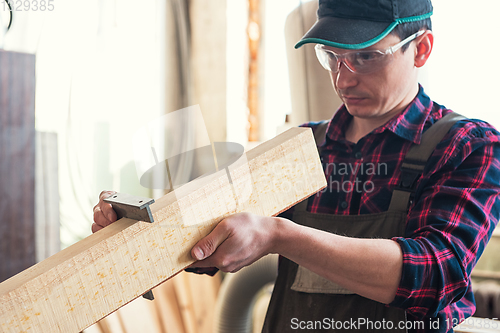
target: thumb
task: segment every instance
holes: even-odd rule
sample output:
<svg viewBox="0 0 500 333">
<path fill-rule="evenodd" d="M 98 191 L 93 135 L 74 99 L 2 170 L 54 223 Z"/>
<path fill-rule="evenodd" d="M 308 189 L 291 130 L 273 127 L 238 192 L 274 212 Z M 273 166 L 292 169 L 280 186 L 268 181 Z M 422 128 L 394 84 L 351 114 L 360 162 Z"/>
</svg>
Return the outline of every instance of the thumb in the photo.
<svg viewBox="0 0 500 333">
<path fill-rule="evenodd" d="M 214 229 L 211 233 L 202 239 L 192 248 L 191 253 L 192 257 L 197 260 L 202 260 L 212 255 L 220 245 L 226 240 L 229 235 L 228 229 L 224 228 L 221 221 Z"/>
</svg>

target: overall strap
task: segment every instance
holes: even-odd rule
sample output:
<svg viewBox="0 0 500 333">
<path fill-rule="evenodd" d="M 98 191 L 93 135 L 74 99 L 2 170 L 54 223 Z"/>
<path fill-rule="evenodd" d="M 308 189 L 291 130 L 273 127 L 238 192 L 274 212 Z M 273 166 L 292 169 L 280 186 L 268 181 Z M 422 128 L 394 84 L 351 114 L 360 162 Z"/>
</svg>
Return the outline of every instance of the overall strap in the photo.
<svg viewBox="0 0 500 333">
<path fill-rule="evenodd" d="M 401 179 L 399 185 L 393 190 L 390 205 L 388 211 L 407 211 L 416 188 L 417 179 L 421 176 L 423 172 L 428 160 L 437 146 L 455 123 L 458 121 L 466 118 L 454 112 L 451 112 L 437 121 L 426 131 L 422 135 L 422 139 L 419 145 L 412 145 L 405 157 L 401 169 Z"/>
<path fill-rule="evenodd" d="M 326 135 L 326 131 L 330 120 L 323 120 L 317 125 L 316 129 L 313 133 L 317 148 L 318 148 L 318 152 L 321 157 L 321 150 L 319 146 L 325 139 Z M 301 211 L 307 211 L 308 199 L 305 199 L 299 203 L 295 206 L 295 210 L 296 212 Z"/>
<path fill-rule="evenodd" d="M 314 133 L 314 137 L 316 142 L 316 144 L 318 147 L 318 151 L 320 151 L 319 146 L 326 138 L 326 133 L 328 125 L 330 121 L 331 120 L 323 120 L 317 125 L 316 130 Z"/>
</svg>

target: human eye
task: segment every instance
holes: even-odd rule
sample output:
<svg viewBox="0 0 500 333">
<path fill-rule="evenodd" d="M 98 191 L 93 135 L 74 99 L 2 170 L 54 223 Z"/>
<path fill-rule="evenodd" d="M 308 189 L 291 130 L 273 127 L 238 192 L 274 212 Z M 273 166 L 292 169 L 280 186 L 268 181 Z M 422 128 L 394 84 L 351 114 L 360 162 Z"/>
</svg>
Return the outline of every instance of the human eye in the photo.
<svg viewBox="0 0 500 333">
<path fill-rule="evenodd" d="M 336 55 L 331 51 L 330 50 L 326 50 L 320 47 L 315 47 L 317 57 L 320 63 L 326 70 L 333 71 L 337 68 L 338 59 Z"/>
<path fill-rule="evenodd" d="M 365 65 L 368 63 L 374 62 L 380 60 L 381 56 L 384 56 L 380 53 L 375 51 L 367 51 L 365 52 L 360 52 L 353 54 L 353 59 L 352 59 L 355 64 L 360 66 Z"/>
<path fill-rule="evenodd" d="M 337 61 L 338 63 L 338 58 L 336 54 L 330 51 L 327 51 L 326 54 L 327 59 L 330 66 L 335 67 L 336 67 Z"/>
<path fill-rule="evenodd" d="M 336 62 L 338 58 L 336 54 L 330 51 L 326 51 L 327 57 L 328 57 L 330 61 L 334 61 Z"/>
</svg>

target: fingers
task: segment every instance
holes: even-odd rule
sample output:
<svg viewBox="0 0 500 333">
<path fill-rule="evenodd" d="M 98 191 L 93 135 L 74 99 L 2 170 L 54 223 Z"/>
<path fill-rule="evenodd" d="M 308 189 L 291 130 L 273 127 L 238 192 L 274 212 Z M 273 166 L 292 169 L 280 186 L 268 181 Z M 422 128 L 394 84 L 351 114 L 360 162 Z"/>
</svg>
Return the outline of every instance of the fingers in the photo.
<svg viewBox="0 0 500 333">
<path fill-rule="evenodd" d="M 222 220 L 214 229 L 210 234 L 201 240 L 192 248 L 191 253 L 192 257 L 200 261 L 212 255 L 216 250 L 228 237 L 230 233 L 229 229 L 226 227 L 226 223 Z"/>
<path fill-rule="evenodd" d="M 93 223 L 91 227 L 92 233 L 94 233 L 104 228 L 100 226 L 95 223 Z"/>
<path fill-rule="evenodd" d="M 99 200 L 100 202 L 114 194 L 116 194 L 116 191 L 108 191 L 110 190 L 106 191 L 107 190 L 103 191 L 99 194 Z"/>
<path fill-rule="evenodd" d="M 224 252 L 219 249 L 213 255 L 201 261 L 197 261 L 190 266 L 190 268 L 211 268 L 215 267 L 223 272 L 230 273 L 236 273 L 242 268 L 252 263 L 258 259 L 258 258 L 252 260 L 244 261 L 238 261 L 231 257 L 219 252 L 219 251 Z"/>
<path fill-rule="evenodd" d="M 104 202 L 104 199 L 117 192 L 111 191 L 102 191 L 99 196 L 99 200 L 98 204 L 94 207 L 93 212 L 93 218 L 95 223 L 92 226 L 92 231 L 93 233 L 103 228 L 116 221 L 117 217 L 115 212 L 112 207 L 111 204 Z"/>
<path fill-rule="evenodd" d="M 102 191 L 99 196 L 99 201 L 98 205 L 99 209 L 103 215 L 110 223 L 115 222 L 117 218 L 116 213 L 113 209 L 111 204 L 104 202 L 104 198 L 105 199 L 112 195 L 116 193 L 115 191 Z"/>
<path fill-rule="evenodd" d="M 248 265 L 254 262 L 263 256 L 271 252 L 277 228 L 277 220 L 248 213 L 239 213 L 230 216 L 219 223 L 210 234 L 201 240 L 192 248 L 191 253 L 192 257 L 198 260 L 192 267 L 216 267 L 225 272 L 235 272 Z"/>
</svg>

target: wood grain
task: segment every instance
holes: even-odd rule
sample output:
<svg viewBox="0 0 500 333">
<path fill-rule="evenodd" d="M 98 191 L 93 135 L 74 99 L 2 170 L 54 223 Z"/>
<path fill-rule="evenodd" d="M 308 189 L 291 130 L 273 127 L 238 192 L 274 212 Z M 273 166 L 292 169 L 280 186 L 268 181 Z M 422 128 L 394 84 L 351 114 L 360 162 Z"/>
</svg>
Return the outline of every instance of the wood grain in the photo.
<svg viewBox="0 0 500 333">
<path fill-rule="evenodd" d="M 0 332 L 78 332 L 87 327 L 181 271 L 194 262 L 190 255 L 190 251 L 197 241 L 208 234 L 223 218 L 235 213 L 245 211 L 267 216 L 276 215 L 325 187 L 326 183 L 311 130 L 306 128 L 294 128 L 258 146 L 227 168 L 230 178 L 225 169 L 187 184 L 159 199 L 151 206 L 155 222 L 149 223 L 124 218 L 0 284 Z"/>
<path fill-rule="evenodd" d="M 41 132 L 37 131 L 36 134 L 35 190 L 35 233 L 36 255 L 36 262 L 41 261 L 60 251 L 60 233 L 59 204 L 60 200 L 59 195 L 58 168 L 58 148 L 57 133 Z"/>
<path fill-rule="evenodd" d="M 155 298 L 154 302 L 157 307 L 157 312 L 164 328 L 166 333 L 185 333 L 184 326 L 177 299 L 173 280 L 177 279 L 182 273 L 154 289 L 154 294 Z"/>
</svg>

